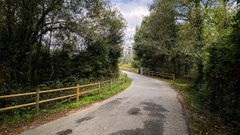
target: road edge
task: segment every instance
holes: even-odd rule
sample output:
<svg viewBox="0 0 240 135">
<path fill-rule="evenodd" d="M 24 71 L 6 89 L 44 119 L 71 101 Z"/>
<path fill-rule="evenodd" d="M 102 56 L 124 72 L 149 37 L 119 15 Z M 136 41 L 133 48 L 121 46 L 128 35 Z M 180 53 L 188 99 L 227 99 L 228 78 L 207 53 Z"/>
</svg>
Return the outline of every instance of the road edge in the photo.
<svg viewBox="0 0 240 135">
<path fill-rule="evenodd" d="M 175 87 L 164 79 L 159 78 L 155 77 L 154 77 L 143 75 L 144 76 L 149 78 L 158 80 L 163 82 L 164 84 L 165 85 L 166 85 L 170 87 L 177 93 L 176 98 L 180 104 L 182 109 L 183 116 L 185 117 L 185 121 L 187 126 L 189 135 L 194 135 L 193 128 L 192 120 L 191 118 L 190 111 L 187 106 L 184 99 L 179 91 L 178 90 L 177 91 Z"/>
</svg>

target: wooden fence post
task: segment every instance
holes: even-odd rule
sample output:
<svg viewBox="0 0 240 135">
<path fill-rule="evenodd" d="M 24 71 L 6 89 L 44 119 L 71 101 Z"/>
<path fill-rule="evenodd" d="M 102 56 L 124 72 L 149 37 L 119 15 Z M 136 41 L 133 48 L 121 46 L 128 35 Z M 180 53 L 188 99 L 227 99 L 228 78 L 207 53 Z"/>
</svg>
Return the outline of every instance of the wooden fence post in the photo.
<svg viewBox="0 0 240 135">
<path fill-rule="evenodd" d="M 112 90 L 112 84 L 113 82 L 111 78 L 110 83 L 110 90 Z"/>
<path fill-rule="evenodd" d="M 39 103 L 40 95 L 40 91 L 41 90 L 37 89 L 36 94 L 36 114 L 39 115 Z"/>
<path fill-rule="evenodd" d="M 98 87 L 98 94 L 100 94 L 101 84 L 101 82 L 99 80 Z"/>
<path fill-rule="evenodd" d="M 127 75 L 126 73 L 124 80 L 125 84 L 127 81 Z"/>
<path fill-rule="evenodd" d="M 173 74 L 173 85 L 175 82 L 175 74 Z"/>
<path fill-rule="evenodd" d="M 77 84 L 77 88 L 76 95 L 77 93 L 76 102 L 80 101 L 79 100 L 79 98 L 80 86 L 81 85 Z"/>
</svg>

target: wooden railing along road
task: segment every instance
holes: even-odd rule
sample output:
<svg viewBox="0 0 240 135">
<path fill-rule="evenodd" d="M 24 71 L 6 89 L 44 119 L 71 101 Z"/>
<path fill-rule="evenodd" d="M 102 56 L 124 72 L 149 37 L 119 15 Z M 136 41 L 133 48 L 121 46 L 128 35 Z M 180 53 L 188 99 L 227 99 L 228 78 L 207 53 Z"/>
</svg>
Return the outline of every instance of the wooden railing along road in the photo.
<svg viewBox="0 0 240 135">
<path fill-rule="evenodd" d="M 174 82 L 175 78 L 175 74 L 163 73 L 151 71 L 149 71 L 143 74 L 154 77 L 162 77 L 172 79 Z"/>
<path fill-rule="evenodd" d="M 38 109 L 40 109 L 39 105 L 43 103 L 45 103 L 62 99 L 72 98 L 76 98 L 76 102 L 78 102 L 81 95 L 90 94 L 91 92 L 91 94 L 95 92 L 99 94 L 101 91 L 102 85 L 108 85 L 109 89 L 111 90 L 116 86 L 119 84 L 124 84 L 124 81 L 125 83 L 127 79 L 127 75 L 125 73 L 124 77 L 120 77 L 120 78 L 103 81 L 84 85 L 80 85 L 78 84 L 75 86 L 62 88 L 47 90 L 39 90 L 39 89 L 33 92 L 23 93 L 7 95 L 2 95 L 1 94 L 0 99 L 6 99 L 20 97 L 31 96 L 35 96 L 35 102 L 28 103 L 17 105 L 0 108 L 0 112 L 20 108 L 36 105 L 36 113 L 38 114 L 40 110 Z M 73 94 L 65 95 L 48 99 L 41 100 L 41 95 L 45 93 L 51 93 L 63 91 L 68 91 L 71 90 L 71 91 L 75 90 L 75 93 Z M 85 88 L 86 89 L 82 91 L 83 88 Z"/>
</svg>

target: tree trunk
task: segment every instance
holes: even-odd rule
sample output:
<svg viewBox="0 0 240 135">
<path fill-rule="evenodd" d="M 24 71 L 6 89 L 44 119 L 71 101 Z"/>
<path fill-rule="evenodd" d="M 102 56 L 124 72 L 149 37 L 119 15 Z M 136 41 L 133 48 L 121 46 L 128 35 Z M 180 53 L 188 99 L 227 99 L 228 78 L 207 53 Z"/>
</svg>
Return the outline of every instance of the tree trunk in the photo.
<svg viewBox="0 0 240 135">
<path fill-rule="evenodd" d="M 200 0 L 195 0 L 195 5 L 196 15 L 194 21 L 195 19 L 194 25 L 196 32 L 195 30 L 195 35 L 196 45 L 195 45 L 197 53 L 199 54 L 199 58 L 196 59 L 197 71 L 198 75 L 196 80 L 195 82 L 199 89 L 201 89 L 201 85 L 203 82 L 203 67 L 202 54 L 202 50 L 204 46 L 203 37 L 203 19 L 201 13 L 201 9 Z"/>
</svg>

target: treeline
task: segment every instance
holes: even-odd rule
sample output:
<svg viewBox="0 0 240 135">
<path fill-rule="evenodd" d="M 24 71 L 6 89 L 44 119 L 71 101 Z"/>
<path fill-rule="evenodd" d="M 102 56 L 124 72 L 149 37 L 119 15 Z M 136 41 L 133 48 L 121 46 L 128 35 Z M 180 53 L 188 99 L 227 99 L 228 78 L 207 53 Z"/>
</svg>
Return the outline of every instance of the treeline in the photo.
<svg viewBox="0 0 240 135">
<path fill-rule="evenodd" d="M 240 16 L 239 5 L 237 6 L 240 2 L 239 0 L 167 0 L 156 0 L 151 7 L 149 16 L 145 17 L 140 27 L 137 27 L 135 37 L 134 49 L 135 55 L 134 65 L 143 67 L 147 70 L 151 70 L 176 74 L 177 77 L 189 77 L 194 79 L 194 88 L 196 92 L 201 91 L 204 103 L 206 108 L 222 117 L 223 119 L 234 121 L 235 124 L 239 126 L 240 120 L 240 65 Z"/>
<path fill-rule="evenodd" d="M 96 78 L 109 77 L 118 72 L 118 59 L 121 53 L 121 46 L 123 39 L 123 29 L 125 26 L 123 19 L 120 13 L 112 7 L 110 3 L 106 0 L 20 0 L 0 0 L 0 90 L 1 94 L 8 93 L 15 89 L 28 86 L 34 86 L 47 81 L 62 80 L 68 77 L 87 78 Z"/>
</svg>

